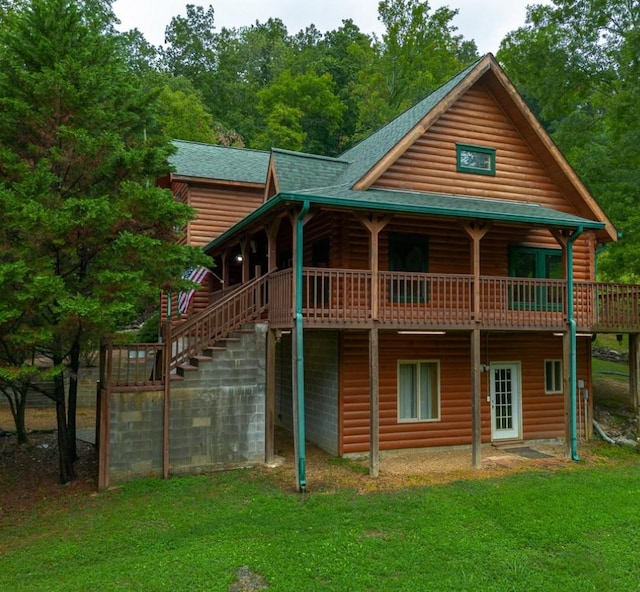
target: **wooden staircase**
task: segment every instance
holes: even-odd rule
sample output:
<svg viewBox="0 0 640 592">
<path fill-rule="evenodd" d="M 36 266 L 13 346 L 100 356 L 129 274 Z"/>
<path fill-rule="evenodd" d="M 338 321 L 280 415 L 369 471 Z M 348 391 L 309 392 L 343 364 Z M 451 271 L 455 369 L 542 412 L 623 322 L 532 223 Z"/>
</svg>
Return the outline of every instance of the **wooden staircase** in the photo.
<svg viewBox="0 0 640 592">
<path fill-rule="evenodd" d="M 184 376 L 184 373 L 197 368 L 198 359 L 211 359 L 206 350 L 212 351 L 225 341 L 232 339 L 231 334 L 241 329 L 243 325 L 259 320 L 268 307 L 268 282 L 269 276 L 265 275 L 244 284 L 221 298 L 204 310 L 178 325 L 173 326 L 170 322 L 165 323 L 163 330 L 163 339 L 169 359 L 168 364 L 169 372 L 172 377 Z"/>
</svg>

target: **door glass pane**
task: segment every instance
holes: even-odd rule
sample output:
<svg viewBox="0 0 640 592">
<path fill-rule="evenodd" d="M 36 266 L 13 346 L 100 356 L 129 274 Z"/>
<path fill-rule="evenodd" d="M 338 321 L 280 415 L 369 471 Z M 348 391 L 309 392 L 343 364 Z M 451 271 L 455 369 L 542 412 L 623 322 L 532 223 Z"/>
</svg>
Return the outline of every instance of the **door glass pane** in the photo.
<svg viewBox="0 0 640 592">
<path fill-rule="evenodd" d="M 505 430 L 512 429 L 513 425 L 512 394 L 511 368 L 503 368 L 494 370 L 495 407 L 495 430 Z"/>
</svg>

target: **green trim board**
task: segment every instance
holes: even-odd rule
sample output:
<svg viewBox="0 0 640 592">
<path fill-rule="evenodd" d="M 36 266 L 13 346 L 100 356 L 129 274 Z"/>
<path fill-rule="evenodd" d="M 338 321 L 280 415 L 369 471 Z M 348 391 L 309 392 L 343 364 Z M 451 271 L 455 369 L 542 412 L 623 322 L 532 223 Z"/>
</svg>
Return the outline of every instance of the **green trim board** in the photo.
<svg viewBox="0 0 640 592">
<path fill-rule="evenodd" d="M 323 193 L 301 192 L 280 193 L 263 204 L 249 215 L 204 247 L 205 252 L 215 248 L 271 212 L 288 204 L 309 202 L 313 206 L 324 206 L 353 210 L 444 217 L 468 220 L 487 220 L 508 223 L 538 226 L 548 228 L 578 228 L 598 230 L 605 227 L 604 223 L 586 219 L 542 206 L 511 201 L 417 192 L 411 192 L 382 189 L 370 189 L 366 191 L 355 191 L 343 186 L 323 188 Z"/>
</svg>

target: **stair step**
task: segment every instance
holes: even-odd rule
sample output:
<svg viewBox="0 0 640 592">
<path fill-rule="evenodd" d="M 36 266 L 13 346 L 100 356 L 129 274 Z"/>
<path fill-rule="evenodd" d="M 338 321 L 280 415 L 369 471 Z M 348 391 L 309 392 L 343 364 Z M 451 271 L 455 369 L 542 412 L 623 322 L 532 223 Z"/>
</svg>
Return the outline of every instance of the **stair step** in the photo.
<svg viewBox="0 0 640 592">
<path fill-rule="evenodd" d="M 191 358 L 192 365 L 197 366 L 199 362 L 204 362 L 213 360 L 213 356 L 203 355 L 196 355 Z M 195 362 L 195 364 L 192 363 Z"/>
<path fill-rule="evenodd" d="M 187 364 L 183 364 L 177 367 L 177 373 L 182 376 L 189 372 L 197 371 L 198 367 L 193 365 Z"/>
<path fill-rule="evenodd" d="M 185 378 L 181 375 L 177 374 L 171 374 L 170 377 L 170 381 L 174 382 L 183 381 L 184 379 Z"/>
<path fill-rule="evenodd" d="M 210 358 L 208 359 L 213 359 L 212 356 L 208 356 L 207 353 L 209 352 L 213 353 L 219 351 L 226 351 L 226 347 L 222 346 L 211 346 L 204 349 L 204 356 Z"/>
</svg>

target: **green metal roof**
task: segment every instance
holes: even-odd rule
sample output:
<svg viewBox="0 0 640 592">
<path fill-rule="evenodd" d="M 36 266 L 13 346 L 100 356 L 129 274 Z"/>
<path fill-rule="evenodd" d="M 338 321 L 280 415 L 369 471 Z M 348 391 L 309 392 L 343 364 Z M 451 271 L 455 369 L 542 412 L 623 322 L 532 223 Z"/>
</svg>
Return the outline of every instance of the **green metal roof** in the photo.
<svg viewBox="0 0 640 592">
<path fill-rule="evenodd" d="M 349 165 L 347 161 L 340 159 L 278 149 L 272 149 L 272 157 L 277 177 L 278 187 L 281 192 L 305 190 L 334 185 Z"/>
<path fill-rule="evenodd" d="M 361 178 L 381 159 L 416 125 L 452 91 L 456 88 L 477 65 L 478 60 L 430 94 L 424 99 L 398 116 L 393 120 L 342 154 L 339 158 L 351 162 L 350 167 L 346 171 L 341 181 L 351 186 Z"/>
<path fill-rule="evenodd" d="M 308 202 L 312 205 L 328 206 L 356 210 L 443 217 L 467 220 L 487 220 L 505 223 L 536 225 L 547 228 L 564 228 L 603 229 L 606 224 L 537 205 L 511 201 L 438 194 L 377 189 L 370 189 L 366 191 L 356 191 L 343 187 L 323 188 L 321 194 L 316 194 L 312 191 L 305 192 L 279 193 L 237 224 L 208 244 L 204 249 L 207 251 L 223 243 L 269 212 L 284 204 L 294 202 Z"/>
<path fill-rule="evenodd" d="M 168 159 L 174 168 L 174 174 L 180 176 L 263 184 L 265 184 L 270 156 L 268 152 L 177 140 L 173 142 L 178 151 Z"/>
</svg>

